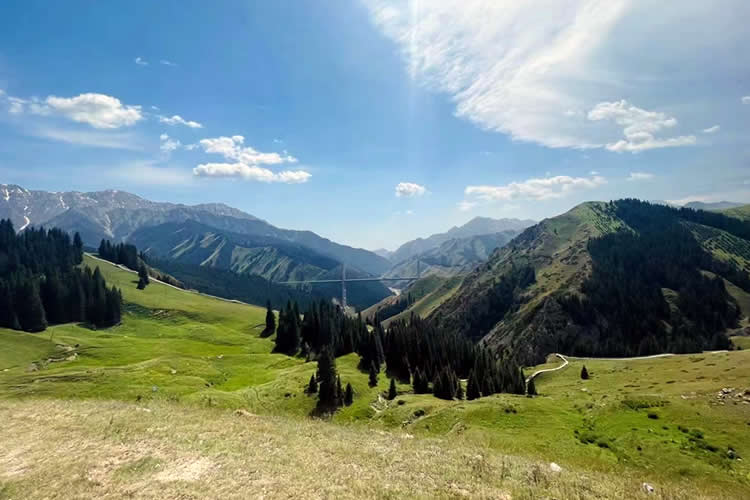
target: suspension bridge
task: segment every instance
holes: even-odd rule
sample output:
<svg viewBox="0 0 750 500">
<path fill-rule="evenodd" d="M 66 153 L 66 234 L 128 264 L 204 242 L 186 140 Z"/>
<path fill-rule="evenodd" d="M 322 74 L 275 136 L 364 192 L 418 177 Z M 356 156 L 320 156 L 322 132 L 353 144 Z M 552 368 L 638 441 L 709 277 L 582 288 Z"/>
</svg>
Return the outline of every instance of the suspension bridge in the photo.
<svg viewBox="0 0 750 500">
<path fill-rule="evenodd" d="M 416 276 L 404 277 L 388 277 L 382 276 L 378 277 L 358 278 L 346 278 L 346 264 L 342 263 L 342 274 L 340 279 L 305 280 L 277 282 L 279 284 L 293 285 L 296 284 L 313 284 L 336 283 L 341 283 L 341 304 L 343 309 L 346 309 L 347 303 L 347 283 L 382 281 L 415 281 L 419 279 L 421 274 L 420 265 L 420 261 L 417 259 L 417 271 Z"/>
</svg>

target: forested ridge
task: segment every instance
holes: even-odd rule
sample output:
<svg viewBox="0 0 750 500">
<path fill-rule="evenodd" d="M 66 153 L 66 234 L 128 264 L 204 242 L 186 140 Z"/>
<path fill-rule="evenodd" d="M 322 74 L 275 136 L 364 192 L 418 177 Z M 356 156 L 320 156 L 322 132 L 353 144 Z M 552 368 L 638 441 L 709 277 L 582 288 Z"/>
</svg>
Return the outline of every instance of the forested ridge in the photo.
<svg viewBox="0 0 750 500">
<path fill-rule="evenodd" d="M 734 265 L 719 261 L 703 249 L 682 221 L 695 222 L 730 231 L 735 235 L 750 234 L 746 227 L 750 225 L 723 215 L 689 209 L 677 209 L 629 199 L 614 202 L 611 206 L 617 216 L 636 232 L 620 231 L 590 240 L 587 248 L 592 260 L 592 271 L 581 287 L 582 296 L 572 295 L 561 297 L 560 302 L 576 324 L 586 326 L 602 325 L 606 321 L 607 328 L 597 328 L 598 336 L 580 334 L 564 343 L 561 350 L 575 355 L 646 355 L 664 352 L 694 352 L 706 349 L 726 349 L 730 344 L 723 331 L 736 325 L 741 312 L 735 301 L 727 292 L 722 277 L 750 292 L 750 277 Z M 671 305 L 665 296 L 665 289 L 677 293 Z M 707 277 L 700 271 L 710 271 L 717 276 Z"/>
<path fill-rule="evenodd" d="M 105 327 L 120 323 L 122 295 L 115 287 L 108 288 L 99 269 L 80 268 L 83 256 L 83 246 L 80 236 L 76 233 L 72 240 L 66 232 L 57 229 L 29 228 L 17 235 L 10 220 L 0 220 L 0 327 L 36 332 L 43 331 L 48 325 L 70 322 L 85 322 L 97 327 Z"/>
</svg>

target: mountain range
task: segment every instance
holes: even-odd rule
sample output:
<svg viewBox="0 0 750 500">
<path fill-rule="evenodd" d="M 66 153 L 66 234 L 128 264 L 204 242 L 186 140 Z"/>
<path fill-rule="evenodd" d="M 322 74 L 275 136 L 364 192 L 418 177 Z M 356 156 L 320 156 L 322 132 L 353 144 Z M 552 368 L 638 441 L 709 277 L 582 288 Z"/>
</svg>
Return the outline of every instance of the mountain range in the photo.
<svg viewBox="0 0 750 500">
<path fill-rule="evenodd" d="M 0 218 L 9 218 L 18 231 L 30 225 L 56 227 L 69 231 L 78 231 L 86 245 L 96 247 L 102 238 L 117 241 L 127 241 L 138 229 L 170 222 L 175 223 L 194 221 L 216 229 L 246 236 L 267 237 L 308 248 L 317 253 L 374 275 L 380 275 L 391 267 L 388 260 L 369 251 L 335 243 L 310 231 L 280 229 L 258 218 L 226 205 L 217 203 L 212 204 L 188 205 L 149 201 L 130 193 L 113 190 L 86 193 L 76 192 L 52 192 L 29 190 L 17 185 L 0 185 Z"/>
<path fill-rule="evenodd" d="M 584 356 L 626 356 L 664 352 L 694 352 L 703 349 L 724 349 L 728 344 L 724 332 L 735 327 L 750 311 L 750 223 L 721 213 L 672 207 L 630 200 L 611 202 L 589 202 L 528 228 L 507 245 L 496 250 L 489 259 L 465 278 L 460 287 L 429 315 L 438 326 L 462 332 L 499 352 L 510 352 L 526 364 L 540 363 L 551 351 Z M 726 211 L 743 213 L 747 211 L 736 208 Z"/>
<path fill-rule="evenodd" d="M 452 239 L 462 239 L 480 235 L 485 235 L 510 231 L 520 231 L 534 224 L 534 220 L 523 220 L 510 218 L 496 219 L 484 217 L 475 217 L 462 226 L 455 226 L 446 232 L 434 234 L 425 238 L 420 238 L 404 243 L 393 252 L 385 253 L 380 249 L 381 255 L 387 255 L 391 262 L 396 264 L 435 248 Z"/>
</svg>

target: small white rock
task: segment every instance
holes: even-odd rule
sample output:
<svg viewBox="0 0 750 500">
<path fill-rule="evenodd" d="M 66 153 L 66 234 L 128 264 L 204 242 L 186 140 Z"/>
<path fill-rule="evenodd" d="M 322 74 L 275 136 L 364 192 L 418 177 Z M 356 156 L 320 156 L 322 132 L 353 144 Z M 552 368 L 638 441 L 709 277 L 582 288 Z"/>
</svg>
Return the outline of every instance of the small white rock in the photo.
<svg viewBox="0 0 750 500">
<path fill-rule="evenodd" d="M 642 484 L 642 488 L 646 493 L 651 494 L 655 492 L 655 490 L 653 486 L 648 483 L 643 482 L 645 483 Z"/>
<path fill-rule="evenodd" d="M 549 466 L 551 471 L 557 473 L 562 471 L 562 467 L 557 464 L 553 462 Z"/>
</svg>

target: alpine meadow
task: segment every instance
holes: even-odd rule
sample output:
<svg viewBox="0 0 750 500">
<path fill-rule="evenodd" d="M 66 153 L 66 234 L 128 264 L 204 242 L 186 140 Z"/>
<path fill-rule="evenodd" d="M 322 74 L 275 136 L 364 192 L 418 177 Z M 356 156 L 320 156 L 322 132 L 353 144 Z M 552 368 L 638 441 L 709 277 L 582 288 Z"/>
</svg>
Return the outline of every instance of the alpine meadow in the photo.
<svg viewBox="0 0 750 500">
<path fill-rule="evenodd" d="M 750 3 L 736 0 L 657 5 L 643 0 L 573 0 L 562 2 L 487 0 L 281 2 L 10 1 L 0 5 L 0 500 L 35 498 L 244 498 L 721 499 L 750 499 L 750 141 L 750 69 L 742 48 L 750 44 Z"/>
</svg>

